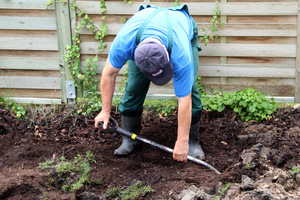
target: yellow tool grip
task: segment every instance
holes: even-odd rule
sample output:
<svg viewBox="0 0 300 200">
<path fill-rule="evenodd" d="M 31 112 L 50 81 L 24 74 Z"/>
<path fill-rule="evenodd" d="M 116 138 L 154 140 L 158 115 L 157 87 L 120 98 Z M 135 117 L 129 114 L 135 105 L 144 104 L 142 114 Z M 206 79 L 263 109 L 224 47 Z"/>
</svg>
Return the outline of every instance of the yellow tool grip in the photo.
<svg viewBox="0 0 300 200">
<path fill-rule="evenodd" d="M 132 132 L 131 138 L 134 139 L 135 139 L 137 135 L 133 133 Z"/>
</svg>

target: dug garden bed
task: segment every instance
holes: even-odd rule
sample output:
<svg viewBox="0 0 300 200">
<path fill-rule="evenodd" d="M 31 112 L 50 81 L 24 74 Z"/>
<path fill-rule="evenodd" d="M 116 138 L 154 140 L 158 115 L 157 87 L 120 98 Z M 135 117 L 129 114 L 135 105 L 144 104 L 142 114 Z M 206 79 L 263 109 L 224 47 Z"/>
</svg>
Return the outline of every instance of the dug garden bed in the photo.
<svg viewBox="0 0 300 200">
<path fill-rule="evenodd" d="M 226 111 L 221 113 L 204 111 L 201 120 L 201 125 L 199 139 L 206 156 L 205 161 L 220 171 L 221 175 L 200 165 L 191 162 L 183 163 L 174 161 L 170 153 L 164 152 L 146 144 L 141 145 L 135 152 L 128 157 L 114 157 L 113 152 L 121 143 L 121 135 L 104 133 L 94 127 L 93 119 L 96 113 L 92 113 L 88 115 L 77 115 L 75 108 L 65 107 L 53 108 L 41 107 L 37 109 L 29 108 L 25 117 L 18 119 L 8 110 L 0 109 L 0 199 L 20 199 L 24 200 L 45 199 L 131 199 L 120 194 L 128 188 L 141 182 L 149 188 L 135 199 L 300 199 L 300 110 L 289 107 L 279 108 L 271 120 L 260 122 L 253 121 L 243 122 L 234 112 Z M 176 139 L 177 121 L 177 115 L 166 117 L 156 117 L 149 115 L 143 115 L 141 136 L 168 147 L 173 148 Z M 86 172 L 74 172 L 64 173 L 69 177 L 64 184 L 62 175 L 56 174 L 54 164 L 60 161 L 77 159 L 74 165 L 79 166 L 78 158 L 84 158 L 88 151 L 93 155 L 89 162 L 88 179 L 79 188 L 66 190 L 63 185 L 71 182 Z M 120 114 L 115 112 L 111 115 L 120 123 Z M 47 167 L 40 167 L 47 161 L 52 161 Z"/>
</svg>

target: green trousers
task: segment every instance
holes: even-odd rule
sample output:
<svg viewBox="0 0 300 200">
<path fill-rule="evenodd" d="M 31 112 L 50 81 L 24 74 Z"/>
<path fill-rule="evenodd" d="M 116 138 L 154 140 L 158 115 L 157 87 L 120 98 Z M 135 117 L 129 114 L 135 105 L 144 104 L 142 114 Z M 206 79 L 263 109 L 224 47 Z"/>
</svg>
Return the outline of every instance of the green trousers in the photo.
<svg viewBox="0 0 300 200">
<path fill-rule="evenodd" d="M 127 83 L 125 89 L 125 93 L 120 103 L 119 108 L 121 113 L 125 115 L 141 115 L 143 110 L 143 104 L 147 93 L 149 88 L 150 82 L 147 78 L 139 69 L 136 65 L 134 61 L 130 60 L 128 63 L 128 78 Z M 198 43 L 198 27 L 195 21 L 193 20 L 193 24 L 194 36 L 191 42 L 193 56 L 194 70 L 194 76 L 195 76 L 193 85 L 192 90 L 192 115 L 193 117 L 192 124 L 197 122 L 200 118 L 202 107 L 201 101 L 199 93 L 196 82 L 197 78 L 199 63 L 199 52 L 201 49 Z"/>
</svg>

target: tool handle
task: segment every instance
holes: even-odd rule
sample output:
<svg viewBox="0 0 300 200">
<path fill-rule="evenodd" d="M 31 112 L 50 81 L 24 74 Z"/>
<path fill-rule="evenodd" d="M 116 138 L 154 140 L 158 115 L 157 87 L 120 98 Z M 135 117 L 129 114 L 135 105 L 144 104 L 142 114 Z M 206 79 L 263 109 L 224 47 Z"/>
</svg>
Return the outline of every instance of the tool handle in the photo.
<svg viewBox="0 0 300 200">
<path fill-rule="evenodd" d="M 174 150 L 170 148 L 154 142 L 139 136 L 127 130 L 120 128 L 116 120 L 112 118 L 110 118 L 110 122 L 112 123 L 112 126 L 108 126 L 106 130 L 104 130 L 110 133 L 117 133 L 135 140 L 137 140 L 155 147 L 161 150 L 171 153 L 173 153 Z M 214 171 L 218 174 L 222 174 L 220 172 L 213 167 L 207 163 L 201 160 L 188 155 L 188 160 L 189 160 L 193 162 L 204 166 L 209 169 Z M 103 122 L 99 122 L 100 129 L 103 130 Z"/>
<path fill-rule="evenodd" d="M 99 122 L 99 124 L 98 122 L 100 130 L 104 132 L 115 133 L 118 127 L 119 127 L 118 123 L 114 118 L 110 117 L 109 122 L 111 122 L 112 125 L 110 125 L 106 128 L 108 129 L 103 129 L 103 122 Z"/>
</svg>

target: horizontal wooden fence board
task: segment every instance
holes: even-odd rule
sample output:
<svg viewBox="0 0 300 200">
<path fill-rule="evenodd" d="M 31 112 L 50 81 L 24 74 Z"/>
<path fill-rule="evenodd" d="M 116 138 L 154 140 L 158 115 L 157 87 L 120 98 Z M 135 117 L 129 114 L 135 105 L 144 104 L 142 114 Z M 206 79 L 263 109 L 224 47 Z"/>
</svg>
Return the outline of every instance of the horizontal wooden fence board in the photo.
<svg viewBox="0 0 300 200">
<path fill-rule="evenodd" d="M 296 57 L 296 44 L 220 44 L 212 43 L 206 46 L 202 46 L 202 51 L 200 51 L 200 56 L 218 56 L 251 57 Z M 97 48 L 99 44 L 96 42 L 81 42 L 80 47 L 81 45 L 81 54 L 95 54 L 99 52 Z M 102 54 L 108 54 L 112 42 L 107 42 L 107 48 L 103 50 Z"/>
<path fill-rule="evenodd" d="M 55 38 L 34 38 L 14 37 L 0 37 L 0 49 L 11 50 L 48 50 L 57 51 L 58 49 L 57 39 Z"/>
<path fill-rule="evenodd" d="M 251 24 L 226 24 L 222 27 L 217 28 L 220 30 L 213 33 L 219 36 L 251 36 L 255 37 L 259 36 L 278 37 L 278 36 L 287 37 L 296 37 L 296 33 L 297 25 L 295 24 L 264 24 L 260 23 L 256 24 L 255 23 Z M 206 24 L 198 24 L 199 29 L 204 28 L 206 28 L 210 25 Z M 199 36 L 203 36 L 205 34 L 203 31 L 199 31 Z"/>
<path fill-rule="evenodd" d="M 58 59 L 52 58 L 46 58 L 26 57 L 0 57 L 0 69 L 15 69 L 34 70 L 59 70 L 59 66 Z"/>
<path fill-rule="evenodd" d="M 287 78 L 294 78 L 295 76 L 295 66 L 285 66 L 287 65 L 279 66 L 250 65 L 229 65 L 225 64 L 221 65 L 201 65 L 200 63 L 199 70 L 199 74 L 200 76 L 221 77 L 254 77 Z"/>
<path fill-rule="evenodd" d="M 210 44 L 206 46 L 202 46 L 202 50 L 199 55 L 206 56 L 220 56 L 251 57 L 296 57 L 296 45 L 294 44 Z"/>
<path fill-rule="evenodd" d="M 246 64 L 232 64 L 206 65 L 200 63 L 198 71 L 199 76 L 218 77 L 258 77 L 281 78 L 295 78 L 295 66 L 291 65 L 278 65 Z M 105 62 L 97 62 L 97 73 L 101 73 L 105 65 Z M 128 65 L 124 65 L 118 74 L 122 75 L 127 66 Z M 87 62 L 82 60 L 82 66 L 86 66 Z M 81 69 L 84 71 L 84 68 Z"/>
<path fill-rule="evenodd" d="M 9 88 L 32 89 L 61 89 L 60 77 L 18 77 L 4 76 L 0 76 L 0 88 Z"/>
<path fill-rule="evenodd" d="M 294 79 L 280 79 L 260 78 L 262 79 L 256 78 L 227 78 L 228 82 L 226 83 L 221 83 L 219 78 L 202 77 L 202 82 L 205 86 L 206 91 L 211 94 L 211 87 L 216 91 L 222 91 L 222 92 L 226 91 L 231 92 L 238 91 L 243 89 L 247 89 L 251 85 L 255 89 L 266 95 L 273 96 L 277 96 L 294 97 Z M 166 94 L 170 95 L 174 95 L 174 90 L 172 82 L 163 87 L 152 84 L 150 86 L 148 94 L 152 95 L 156 94 L 160 94 L 164 95 Z M 117 78 L 115 92 L 119 92 L 119 86 L 121 86 L 122 81 L 123 77 L 119 75 Z"/>
<path fill-rule="evenodd" d="M 47 6 L 46 5 L 49 0 L 1 0 L 0 3 L 0 9 L 28 9 L 41 10 L 45 10 Z M 49 6 L 51 7 L 47 8 L 53 10 L 54 8 L 54 6 Z"/>
<path fill-rule="evenodd" d="M 217 32 L 213 33 L 219 36 L 256 36 L 254 37 L 261 36 L 266 36 L 270 37 L 274 36 L 274 37 L 278 36 L 285 37 L 296 37 L 296 32 L 297 28 L 296 24 L 226 24 L 222 27 L 219 27 L 219 31 L 215 31 Z M 116 35 L 120 29 L 123 24 L 107 24 L 107 34 L 110 35 Z M 79 32 L 81 34 L 86 34 L 90 35 L 93 33 L 89 30 L 84 29 L 80 29 Z M 199 29 L 205 28 L 209 27 L 209 24 L 199 24 L 198 22 L 198 25 Z M 207 33 L 202 31 L 199 31 L 199 36 L 202 36 Z M 78 25 L 81 23 L 79 22 L 76 24 Z M 100 21 L 99 23 L 95 22 L 96 24 L 100 24 Z"/>
<path fill-rule="evenodd" d="M 60 99 L 42 98 L 23 98 L 13 97 L 8 99 L 13 99 L 15 102 L 25 104 L 61 104 L 62 102 L 62 100 Z"/>
<path fill-rule="evenodd" d="M 228 2 L 226 3 L 219 3 L 220 9 L 222 11 L 222 15 L 237 15 L 241 16 L 246 15 L 255 15 L 253 16 L 262 15 L 262 16 L 269 15 L 297 15 L 297 2 Z M 148 3 L 145 2 L 136 2 L 131 5 L 125 3 L 119 2 L 106 2 L 106 15 L 113 14 L 134 15 L 139 9 L 140 5 Z M 194 2 L 186 2 L 189 8 L 190 15 L 213 15 L 213 12 L 216 7 L 216 3 Z M 84 11 L 89 14 L 99 14 L 101 10 L 99 6 L 99 2 L 95 1 L 76 1 L 76 4 L 79 9 Z M 151 2 L 151 4 L 161 7 L 169 7 L 173 6 L 173 2 Z"/>
<path fill-rule="evenodd" d="M 19 30 L 56 30 L 56 21 L 54 16 L 52 17 L 10 17 L 0 16 L 0 29 L 5 29 L 12 30 L 10 29 Z"/>
<path fill-rule="evenodd" d="M 21 97 L 40 98 L 60 98 L 62 97 L 61 92 L 61 90 L 55 89 L 47 90 L 49 89 L 17 89 L 4 88 L 0 89 L 0 96 L 15 97 Z"/>
</svg>

